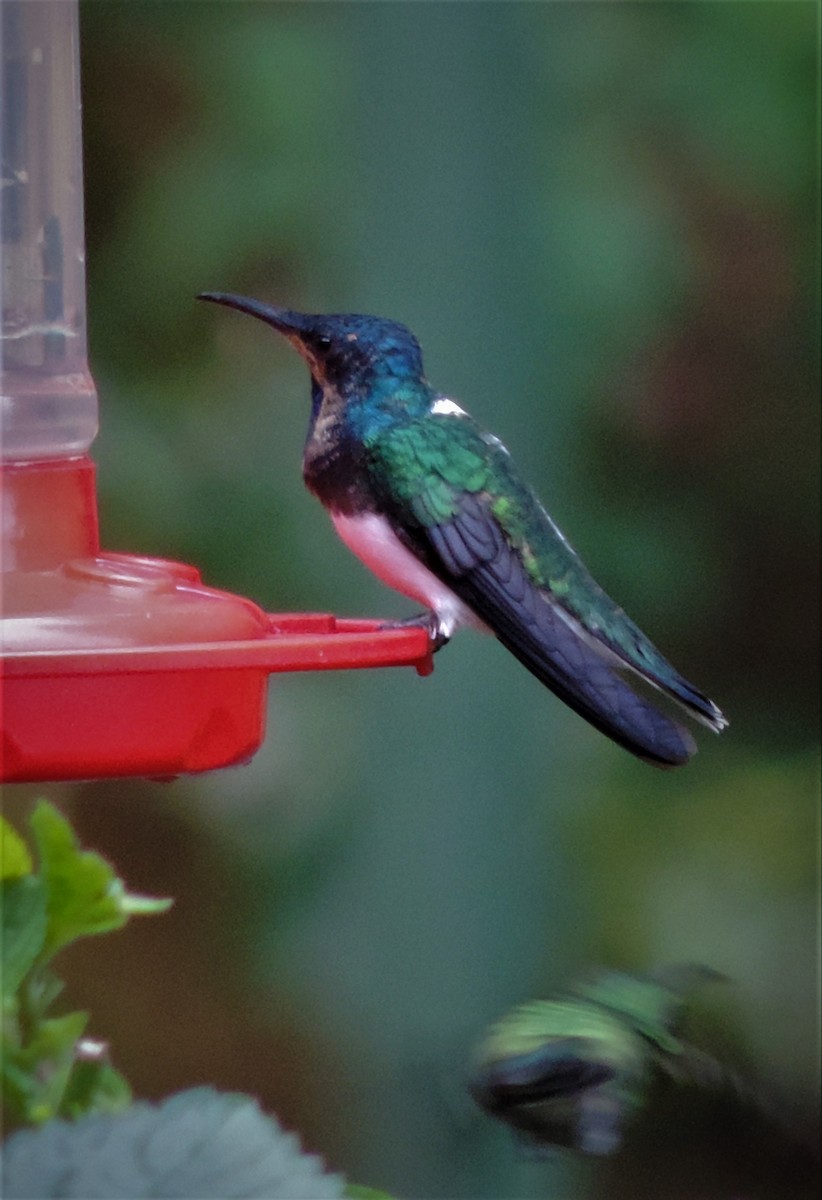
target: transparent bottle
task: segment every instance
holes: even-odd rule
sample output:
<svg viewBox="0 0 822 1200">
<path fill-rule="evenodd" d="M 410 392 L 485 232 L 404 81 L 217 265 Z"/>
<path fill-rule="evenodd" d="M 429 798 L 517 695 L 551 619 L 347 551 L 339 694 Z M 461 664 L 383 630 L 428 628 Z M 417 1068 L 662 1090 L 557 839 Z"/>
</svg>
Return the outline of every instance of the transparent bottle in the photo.
<svg viewBox="0 0 822 1200">
<path fill-rule="evenodd" d="M 0 450 L 5 463 L 66 458 L 85 454 L 96 434 L 98 421 L 97 394 L 87 363 L 81 124 L 77 5 L 63 0 L 2 0 L 0 38 L 0 147 L 2 151 L 2 187 L 0 191 L 0 228 L 2 232 L 2 333 L 0 337 Z"/>
</svg>

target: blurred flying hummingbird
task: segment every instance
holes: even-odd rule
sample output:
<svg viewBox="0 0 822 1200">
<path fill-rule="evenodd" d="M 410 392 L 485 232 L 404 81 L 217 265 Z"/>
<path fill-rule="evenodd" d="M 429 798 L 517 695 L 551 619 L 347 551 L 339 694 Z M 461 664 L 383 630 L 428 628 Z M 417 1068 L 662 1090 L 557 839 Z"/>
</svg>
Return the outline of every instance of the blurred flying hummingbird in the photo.
<svg viewBox="0 0 822 1200">
<path fill-rule="evenodd" d="M 428 612 L 411 620 L 427 627 L 437 649 L 463 624 L 488 629 L 545 685 L 596 728 L 639 757 L 661 767 L 684 764 L 697 749 L 689 732 L 628 686 L 621 673 L 631 671 L 681 705 L 690 716 L 718 732 L 728 723 L 719 708 L 675 671 L 639 629 L 601 589 L 520 474 L 499 439 L 482 429 L 456 402 L 431 387 L 424 376 L 420 346 L 406 326 L 366 315 L 308 315 L 232 294 L 209 292 L 197 297 L 251 314 L 283 334 L 306 361 L 312 377 L 312 408 L 303 461 L 304 482 L 328 510 L 339 537 L 384 583 L 425 604 Z"/>
<path fill-rule="evenodd" d="M 487 1032 L 474 1057 L 470 1088 L 476 1102 L 490 1115 L 510 1125 L 524 1145 L 535 1152 L 561 1146 L 594 1155 L 609 1155 L 619 1148 L 632 1117 L 646 1104 L 653 1081 L 660 1076 L 730 1094 L 740 1104 L 759 1108 L 761 1098 L 737 1073 L 705 1052 L 682 1040 L 679 1033 L 688 994 L 705 983 L 725 979 L 711 968 L 683 963 L 640 976 L 614 970 L 597 970 L 556 997 L 524 1003 L 505 1014 Z"/>
<path fill-rule="evenodd" d="M 818 1195 L 819 1139 L 808 1136 L 789 1099 L 767 1084 L 683 1035 L 695 993 L 706 984 L 730 981 L 708 966 L 682 962 L 637 975 L 613 969 L 593 970 L 550 999 L 529 1001 L 508 1011 L 488 1029 L 474 1053 L 468 1085 L 475 1102 L 490 1116 L 508 1125 L 523 1148 L 535 1157 L 548 1157 L 559 1148 L 602 1157 L 618 1152 L 643 1109 L 650 1115 L 667 1083 L 698 1092 L 702 1110 L 709 1112 L 716 1128 L 745 1130 L 753 1143 L 746 1148 L 749 1160 L 754 1146 L 776 1158 L 781 1186 L 778 1195 Z M 817 1181 L 817 1191 L 792 1190 L 792 1184 L 807 1174 Z M 672 1120 L 664 1111 L 659 1114 L 663 1122 Z"/>
</svg>

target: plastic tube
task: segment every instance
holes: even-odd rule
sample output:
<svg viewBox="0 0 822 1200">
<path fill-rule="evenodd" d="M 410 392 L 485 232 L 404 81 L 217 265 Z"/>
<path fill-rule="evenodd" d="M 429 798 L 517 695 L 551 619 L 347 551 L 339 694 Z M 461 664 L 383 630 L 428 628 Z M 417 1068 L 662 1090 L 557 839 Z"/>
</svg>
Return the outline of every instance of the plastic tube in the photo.
<svg viewBox="0 0 822 1200">
<path fill-rule="evenodd" d="M 77 0 L 3 0 L 0 55 L 2 179 L 0 194 L 0 227 L 2 231 L 2 334 L 0 340 L 0 446 L 6 462 L 67 458 L 86 453 L 98 429 L 97 393 L 87 363 L 78 18 Z"/>
</svg>

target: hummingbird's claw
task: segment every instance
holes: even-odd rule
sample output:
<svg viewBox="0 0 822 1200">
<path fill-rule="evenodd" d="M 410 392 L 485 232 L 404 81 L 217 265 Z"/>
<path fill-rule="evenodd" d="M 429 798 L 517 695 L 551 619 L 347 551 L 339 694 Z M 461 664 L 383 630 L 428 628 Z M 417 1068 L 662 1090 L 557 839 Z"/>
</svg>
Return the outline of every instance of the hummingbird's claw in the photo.
<svg viewBox="0 0 822 1200">
<path fill-rule="evenodd" d="M 380 629 L 417 628 L 425 629 L 432 643 L 432 652 L 435 653 L 449 642 L 451 636 L 446 633 L 441 625 L 436 613 L 432 611 L 426 611 L 407 618 L 386 622 L 381 625 Z"/>
</svg>

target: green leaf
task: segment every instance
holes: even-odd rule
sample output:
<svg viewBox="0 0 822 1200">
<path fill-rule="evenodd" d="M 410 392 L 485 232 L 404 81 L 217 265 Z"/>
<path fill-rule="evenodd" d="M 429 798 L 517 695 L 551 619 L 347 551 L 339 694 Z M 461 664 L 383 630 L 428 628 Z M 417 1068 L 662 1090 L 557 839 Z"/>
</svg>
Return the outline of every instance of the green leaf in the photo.
<svg viewBox="0 0 822 1200">
<path fill-rule="evenodd" d="M 46 1014 L 63 985 L 47 966 L 55 951 L 79 937 L 122 927 L 131 915 L 165 911 L 172 901 L 130 894 L 107 861 L 94 852 L 82 850 L 68 822 L 51 804 L 40 800 L 30 817 L 39 859 L 37 874 L 31 874 L 32 862 L 26 846 L 9 826 L 2 826 L 4 874 L 0 888 L 2 904 L 0 963 L 2 970 L 3 1022 L 1 1052 L 3 1104 L 8 1123 L 40 1124 L 60 1115 L 80 1116 L 90 1112 L 114 1112 L 126 1107 L 132 1098 L 126 1080 L 111 1066 L 103 1044 L 81 1039 L 88 1018 L 79 1011 L 53 1019 Z"/>
<path fill-rule="evenodd" d="M 14 879 L 30 874 L 32 870 L 32 861 L 26 844 L 13 828 L 4 818 L 0 815 L 0 880 Z"/>
<path fill-rule="evenodd" d="M 1 1150 L 5 1200 L 49 1197 L 76 1200 L 140 1200 L 147 1197 L 175 1197 L 179 1200 L 301 1200 L 337 1200 L 345 1195 L 342 1177 L 326 1173 L 319 1158 L 302 1153 L 295 1135 L 285 1133 L 274 1118 L 265 1116 L 251 1098 L 199 1087 L 172 1097 L 159 1104 L 137 1103 L 118 1115 L 89 1115 L 74 1122 L 52 1121 L 37 1130 L 22 1130 L 9 1137 Z"/>
<path fill-rule="evenodd" d="M 8 1008 L 23 980 L 37 959 L 43 947 L 47 929 L 45 892 L 40 878 L 24 874 L 17 877 L 6 877 L 0 886 L 0 902 L 2 909 L 0 928 L 0 970 L 2 974 L 2 993 L 4 1009 Z"/>
<path fill-rule="evenodd" d="M 82 936 L 110 931 L 122 927 L 132 913 L 163 912 L 172 902 L 129 894 L 107 861 L 94 851 L 81 851 L 70 825 L 50 803 L 41 800 L 32 814 L 31 823 L 37 845 L 46 892 L 46 906 L 48 921 L 43 958 L 49 958 L 57 949 Z"/>
<path fill-rule="evenodd" d="M 47 1010 L 63 989 L 63 983 L 53 972 L 43 969 L 38 966 L 26 981 L 22 997 L 29 1020 L 34 1022 L 38 1021 L 46 1014 Z"/>
<path fill-rule="evenodd" d="M 81 1038 L 76 1048 L 75 1060 L 59 1110 L 62 1116 L 77 1118 L 93 1113 L 112 1113 L 122 1111 L 131 1103 L 132 1095 L 130 1087 L 126 1080 L 110 1063 L 107 1044 Z"/>
<path fill-rule="evenodd" d="M 3 1058 L 4 1100 L 14 1114 L 25 1122 L 38 1124 L 50 1120 L 58 1113 L 75 1060 L 76 1044 L 83 1032 L 88 1018 L 84 1012 L 75 1012 L 59 1017 L 41 1021 L 28 1044 L 13 1049 L 7 1046 Z"/>
</svg>

